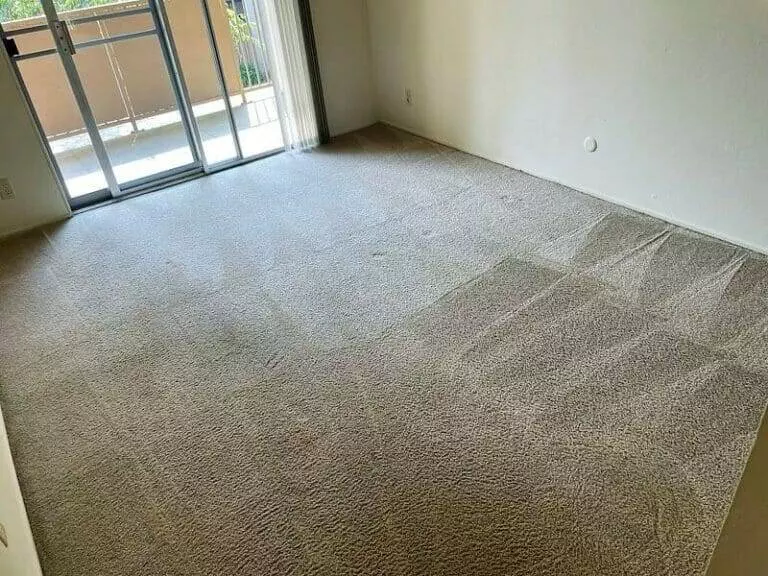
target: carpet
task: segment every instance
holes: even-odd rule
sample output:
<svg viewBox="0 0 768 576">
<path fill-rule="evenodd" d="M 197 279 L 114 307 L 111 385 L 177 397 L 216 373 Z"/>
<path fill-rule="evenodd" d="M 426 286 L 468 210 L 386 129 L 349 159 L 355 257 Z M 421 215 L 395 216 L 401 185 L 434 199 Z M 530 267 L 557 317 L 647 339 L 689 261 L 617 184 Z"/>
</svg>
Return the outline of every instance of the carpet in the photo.
<svg viewBox="0 0 768 576">
<path fill-rule="evenodd" d="M 703 575 L 768 401 L 768 263 L 764 257 L 380 125 L 342 137 L 310 153 L 285 154 L 93 211 L 0 244 L 0 401 L 41 561 L 47 576 L 345 574 L 692 575 Z"/>
</svg>

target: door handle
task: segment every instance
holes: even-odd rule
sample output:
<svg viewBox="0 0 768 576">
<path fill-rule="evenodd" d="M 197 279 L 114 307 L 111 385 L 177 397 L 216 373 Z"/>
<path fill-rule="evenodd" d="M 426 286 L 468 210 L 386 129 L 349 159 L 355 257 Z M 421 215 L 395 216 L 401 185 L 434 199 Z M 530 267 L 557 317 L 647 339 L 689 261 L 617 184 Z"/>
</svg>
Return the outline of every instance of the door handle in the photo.
<svg viewBox="0 0 768 576">
<path fill-rule="evenodd" d="M 67 23 L 59 20 L 55 20 L 50 23 L 55 37 L 62 50 L 70 55 L 74 55 L 76 51 Z"/>
<path fill-rule="evenodd" d="M 3 38 L 3 43 L 9 56 L 12 58 L 19 55 L 20 52 L 15 40 L 12 38 Z"/>
</svg>

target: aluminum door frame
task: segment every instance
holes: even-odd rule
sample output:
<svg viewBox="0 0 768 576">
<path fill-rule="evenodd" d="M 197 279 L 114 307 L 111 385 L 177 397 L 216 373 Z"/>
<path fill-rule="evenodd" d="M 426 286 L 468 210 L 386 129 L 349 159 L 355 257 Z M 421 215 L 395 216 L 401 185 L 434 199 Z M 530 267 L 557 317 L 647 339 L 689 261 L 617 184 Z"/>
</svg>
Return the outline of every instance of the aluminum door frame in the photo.
<svg viewBox="0 0 768 576">
<path fill-rule="evenodd" d="M 209 5 L 209 0 L 199 0 L 202 8 L 203 18 L 210 47 L 214 66 L 225 103 L 225 108 L 236 149 L 236 157 L 216 164 L 208 173 L 248 163 L 252 161 L 271 156 L 284 150 L 284 146 L 253 155 L 244 156 L 242 149 L 241 138 L 234 115 L 225 78 L 221 54 L 218 46 Z M 275 101 L 279 111 L 278 118 L 284 142 L 286 141 L 284 124 L 277 82 L 273 78 L 272 82 L 275 92 Z M 268 40 L 265 40 L 268 56 L 268 63 L 271 74 L 274 70 L 272 55 L 272 48 Z"/>
</svg>

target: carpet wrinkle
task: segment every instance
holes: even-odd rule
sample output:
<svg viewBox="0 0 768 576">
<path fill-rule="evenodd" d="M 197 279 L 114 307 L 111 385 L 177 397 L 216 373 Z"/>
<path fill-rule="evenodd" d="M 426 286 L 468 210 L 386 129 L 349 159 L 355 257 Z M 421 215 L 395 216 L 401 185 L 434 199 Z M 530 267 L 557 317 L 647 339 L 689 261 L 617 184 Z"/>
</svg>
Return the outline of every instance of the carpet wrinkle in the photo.
<svg viewBox="0 0 768 576">
<path fill-rule="evenodd" d="M 604 217 L 591 229 L 584 244 L 580 249 L 573 264 L 581 268 L 599 265 L 608 256 L 613 256 L 615 264 L 633 254 L 640 251 L 660 238 L 670 233 L 671 226 L 649 219 L 641 219 L 631 215 L 620 215 L 612 214 Z"/>
<path fill-rule="evenodd" d="M 642 286 L 638 289 L 638 301 L 647 306 L 663 301 L 684 289 L 687 285 L 720 269 L 736 258 L 739 252 L 737 248 L 687 233 L 676 229 L 654 253 L 652 263 L 648 266 Z"/>
<path fill-rule="evenodd" d="M 692 339 L 709 343 L 719 348 L 725 346 L 752 322 L 750 311 L 761 311 L 763 302 L 759 296 L 753 307 L 747 298 L 761 293 L 752 285 L 734 298 L 729 297 L 729 292 L 740 285 L 736 281 L 741 270 L 748 261 L 747 255 L 743 253 L 737 255 L 728 263 L 717 271 L 694 282 L 686 289 L 657 305 L 658 312 L 668 318 L 672 324 L 672 329 L 683 334 Z"/>
<path fill-rule="evenodd" d="M 558 310 L 559 305 L 565 304 L 570 306 L 574 304 L 586 306 L 587 302 L 580 294 L 567 293 L 562 304 L 557 302 L 557 296 L 564 292 L 563 287 L 572 288 L 578 291 L 585 290 L 589 297 L 596 297 L 598 290 L 593 283 L 580 284 L 577 276 L 564 275 L 517 306 L 497 317 L 483 329 L 473 334 L 473 338 L 460 349 L 459 356 L 466 359 L 471 357 L 484 342 L 492 342 L 496 340 L 498 334 L 509 333 L 509 326 L 521 321 L 527 321 L 533 324 L 545 324 L 555 322 L 565 314 L 570 312 Z M 555 311 L 550 311 L 550 307 L 554 307 Z"/>
<path fill-rule="evenodd" d="M 39 233 L 0 244 L 0 400 L 43 569 L 50 576 L 313 574 L 423 574 L 663 576 L 702 576 L 767 405 L 768 262 L 765 258 L 381 125 L 342 137 L 308 154 L 287 154 L 85 214 Z"/>
<path fill-rule="evenodd" d="M 562 365 L 572 358 L 595 352 L 603 351 L 625 339 L 630 339 L 648 329 L 654 321 L 651 317 L 638 311 L 619 309 L 598 298 L 585 305 L 559 317 L 549 326 L 536 326 L 529 334 L 535 334 L 528 343 L 527 348 L 518 350 L 517 353 L 524 364 L 521 368 L 529 369 L 551 360 L 552 364 L 542 366 L 547 370 L 559 370 L 568 369 Z M 478 359 L 487 366 L 493 364 L 490 358 Z M 535 362 L 531 363 L 527 356 L 528 352 L 534 352 Z"/>
<path fill-rule="evenodd" d="M 522 309 L 474 342 L 472 346 L 467 348 L 463 356 L 464 361 L 484 371 L 495 366 L 491 361 L 504 361 L 516 354 L 526 354 L 528 350 L 548 349 L 552 353 L 556 348 L 550 343 L 552 338 L 562 338 L 557 329 L 562 323 L 574 318 L 582 319 L 589 316 L 599 302 L 599 294 L 595 294 L 585 301 L 576 303 L 574 307 L 568 307 L 562 310 L 556 309 L 554 314 L 546 311 L 547 299 L 543 298 Z M 539 308 L 545 309 L 544 319 L 540 319 L 535 315 Z"/>
<path fill-rule="evenodd" d="M 581 429 L 604 433 L 609 437 L 619 431 L 632 437 L 633 441 L 652 446 L 668 456 L 673 453 L 664 449 L 657 436 L 658 432 L 666 433 L 664 416 L 670 411 L 670 400 L 690 390 L 691 383 L 714 372 L 711 359 L 705 354 L 660 332 L 651 338 L 640 337 L 617 348 L 609 358 L 599 362 L 592 372 L 580 374 L 573 386 L 547 414 L 542 421 L 544 425 L 566 430 L 575 424 Z M 580 417 L 577 423 L 569 424 L 568 414 L 578 410 Z M 649 343 L 671 345 L 666 353 L 658 348 L 649 349 Z M 650 382 L 651 386 L 641 386 L 646 381 Z M 589 398 L 600 398 L 596 403 Z"/>
<path fill-rule="evenodd" d="M 567 265 L 574 261 L 585 243 L 589 235 L 602 220 L 608 217 L 608 215 L 602 215 L 598 220 L 589 223 L 546 244 L 544 248 L 540 253 L 542 258 Z"/>
<path fill-rule="evenodd" d="M 647 273 L 650 265 L 657 252 L 668 240 L 671 234 L 671 230 L 665 230 L 651 237 L 643 239 L 641 243 L 616 254 L 606 260 L 589 265 L 584 269 L 584 274 L 593 275 L 604 280 L 623 291 L 628 299 L 636 301 L 636 292 Z"/>
</svg>

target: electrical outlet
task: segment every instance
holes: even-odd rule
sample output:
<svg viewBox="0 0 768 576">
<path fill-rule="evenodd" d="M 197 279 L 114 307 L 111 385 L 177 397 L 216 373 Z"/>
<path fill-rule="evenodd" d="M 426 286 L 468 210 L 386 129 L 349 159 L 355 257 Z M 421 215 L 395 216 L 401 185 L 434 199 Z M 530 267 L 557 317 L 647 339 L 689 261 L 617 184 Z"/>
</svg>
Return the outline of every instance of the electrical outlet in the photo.
<svg viewBox="0 0 768 576">
<path fill-rule="evenodd" d="M 10 200 L 15 198 L 15 194 L 8 179 L 4 178 L 0 178 L 0 200 Z"/>
<path fill-rule="evenodd" d="M 405 92 L 405 100 L 406 104 L 410 106 L 413 105 L 414 100 L 413 97 L 413 93 L 412 89 L 408 88 L 407 88 Z"/>
</svg>

